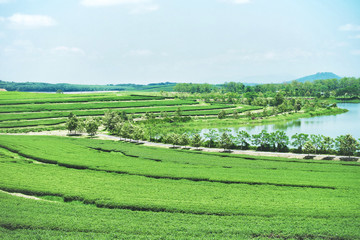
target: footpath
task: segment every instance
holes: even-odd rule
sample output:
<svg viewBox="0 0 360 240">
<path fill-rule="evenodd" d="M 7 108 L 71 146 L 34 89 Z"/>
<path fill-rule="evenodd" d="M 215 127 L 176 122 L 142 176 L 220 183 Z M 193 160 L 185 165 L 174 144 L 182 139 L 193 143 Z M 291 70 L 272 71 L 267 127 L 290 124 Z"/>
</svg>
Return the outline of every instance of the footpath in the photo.
<svg viewBox="0 0 360 240">
<path fill-rule="evenodd" d="M 227 153 L 243 155 L 256 156 L 280 157 L 285 158 L 305 159 L 324 160 L 346 161 L 349 159 L 348 156 L 344 156 L 323 154 L 303 154 L 284 152 L 270 152 L 247 150 L 230 150 L 225 152 Z M 100 133 L 96 135 L 98 139 L 109 140 L 118 140 L 136 143 L 140 143 L 146 146 L 160 147 L 167 148 L 173 148 L 174 146 L 172 144 L 168 144 L 152 142 L 140 140 L 138 141 Z M 34 132 L 29 133 L 9 134 L 5 135 L 36 135 L 59 136 L 67 136 L 67 131 L 61 130 L 56 131 Z M 181 149 L 182 148 L 186 149 L 207 152 L 224 152 L 225 149 L 215 148 L 211 148 L 201 147 L 197 148 L 188 146 L 175 146 L 175 148 Z M 351 157 L 352 161 L 360 162 L 360 157 Z"/>
</svg>

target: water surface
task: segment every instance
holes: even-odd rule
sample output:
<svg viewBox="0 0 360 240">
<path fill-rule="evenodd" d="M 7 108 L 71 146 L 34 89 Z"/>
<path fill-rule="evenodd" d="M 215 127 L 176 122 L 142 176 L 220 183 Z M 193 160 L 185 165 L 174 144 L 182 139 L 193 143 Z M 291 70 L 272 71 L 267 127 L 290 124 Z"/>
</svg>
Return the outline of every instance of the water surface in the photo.
<svg viewBox="0 0 360 240">
<path fill-rule="evenodd" d="M 356 103 L 339 103 L 338 107 L 350 110 L 346 113 L 334 115 L 313 117 L 311 118 L 304 118 L 296 120 L 285 122 L 273 124 L 262 125 L 241 127 L 226 128 L 231 130 L 233 135 L 240 130 L 244 130 L 251 134 L 256 134 L 260 132 L 264 129 L 270 132 L 280 130 L 285 131 L 288 136 L 290 137 L 296 133 L 316 134 L 320 134 L 334 138 L 341 135 L 350 134 L 357 138 L 360 138 L 360 104 Z M 224 131 L 224 128 L 213 128 L 220 133 Z M 210 129 L 202 129 L 201 134 L 207 133 Z"/>
</svg>

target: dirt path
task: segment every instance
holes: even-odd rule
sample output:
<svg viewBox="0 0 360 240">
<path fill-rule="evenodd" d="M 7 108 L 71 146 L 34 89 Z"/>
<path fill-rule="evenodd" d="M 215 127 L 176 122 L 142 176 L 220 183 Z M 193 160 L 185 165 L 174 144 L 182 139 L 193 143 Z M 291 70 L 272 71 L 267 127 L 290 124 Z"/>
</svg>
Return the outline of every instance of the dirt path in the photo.
<svg viewBox="0 0 360 240">
<path fill-rule="evenodd" d="M 349 157 L 345 156 L 332 155 L 324 154 L 311 154 L 310 156 L 306 154 L 289 153 L 289 152 L 284 153 L 276 152 L 265 152 L 249 150 L 231 150 L 230 153 L 234 154 L 256 156 L 280 157 L 285 158 L 305 159 L 324 160 L 333 160 L 338 161 L 345 160 Z M 54 131 L 35 132 L 25 133 L 3 134 L 1 135 L 35 135 L 58 136 L 67 136 L 68 131 L 64 130 L 58 130 Z M 160 147 L 165 148 L 170 148 L 174 146 L 172 144 L 168 144 L 145 141 L 139 140 L 141 141 L 130 140 L 131 142 L 136 142 L 144 144 L 146 146 Z M 214 148 L 208 148 L 204 147 L 198 148 L 187 146 L 186 145 L 186 149 L 207 152 L 224 152 L 224 149 Z M 105 134 L 97 134 L 97 139 L 108 140 L 116 140 L 129 141 L 129 139 L 126 139 L 118 137 Z M 354 158 L 357 159 L 357 162 L 360 162 L 360 158 L 356 157 Z M 180 150 L 180 148 L 185 148 L 183 147 L 178 146 Z M 83 137 L 87 135 L 83 135 Z"/>
<path fill-rule="evenodd" d="M 27 195 L 20 193 L 13 193 L 1 190 L 0 191 L 2 193 L 9 194 L 9 195 L 25 198 L 35 200 L 41 201 L 52 202 L 57 203 L 56 201 L 52 201 L 39 198 L 38 198 L 34 196 Z"/>
</svg>

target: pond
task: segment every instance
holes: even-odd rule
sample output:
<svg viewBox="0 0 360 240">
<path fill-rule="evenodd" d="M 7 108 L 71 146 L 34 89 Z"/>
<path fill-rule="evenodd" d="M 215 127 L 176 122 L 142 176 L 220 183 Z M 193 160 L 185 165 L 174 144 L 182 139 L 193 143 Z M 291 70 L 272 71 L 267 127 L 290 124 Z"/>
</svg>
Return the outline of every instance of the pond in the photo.
<svg viewBox="0 0 360 240">
<path fill-rule="evenodd" d="M 288 136 L 290 137 L 296 133 L 316 134 L 320 134 L 334 138 L 341 135 L 350 134 L 356 138 L 356 139 L 360 139 L 360 104 L 354 103 L 339 103 L 338 107 L 350 110 L 346 113 L 335 115 L 313 117 L 311 118 L 305 118 L 291 121 L 273 124 L 241 127 L 226 128 L 230 129 L 231 133 L 235 135 L 239 130 L 244 130 L 251 134 L 256 134 L 260 132 L 265 129 L 269 132 L 280 130 L 285 131 Z M 224 131 L 224 128 L 213 128 L 220 133 Z M 202 135 L 208 132 L 210 129 L 202 129 L 201 134 Z"/>
</svg>

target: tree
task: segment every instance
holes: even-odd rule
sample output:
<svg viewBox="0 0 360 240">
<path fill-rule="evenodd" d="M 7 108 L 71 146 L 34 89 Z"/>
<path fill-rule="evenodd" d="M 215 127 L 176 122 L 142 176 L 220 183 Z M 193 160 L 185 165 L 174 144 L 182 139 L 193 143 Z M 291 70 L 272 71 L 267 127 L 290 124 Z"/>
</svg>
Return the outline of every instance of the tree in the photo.
<svg viewBox="0 0 360 240">
<path fill-rule="evenodd" d="M 175 115 L 176 117 L 181 118 L 182 116 L 182 111 L 180 107 L 179 106 L 175 112 Z"/>
<path fill-rule="evenodd" d="M 334 143 L 335 141 L 331 137 L 327 137 L 323 136 L 320 148 L 322 152 L 327 153 L 334 147 Z"/>
<path fill-rule="evenodd" d="M 303 149 L 304 144 L 309 140 L 309 136 L 308 134 L 300 133 L 301 134 L 297 133 L 291 137 L 293 140 L 292 144 L 293 146 L 298 147 L 298 148 L 301 152 Z"/>
<path fill-rule="evenodd" d="M 179 140 L 180 145 L 185 146 L 187 146 L 188 145 L 190 141 L 189 136 L 189 135 L 185 133 L 181 135 L 180 138 L 180 142 Z"/>
<path fill-rule="evenodd" d="M 258 136 L 258 139 L 260 146 L 261 151 L 265 150 L 267 147 L 268 149 L 271 142 L 271 135 L 266 131 L 268 130 L 262 130 Z"/>
<path fill-rule="evenodd" d="M 229 133 L 228 135 L 225 131 L 221 136 L 220 138 L 220 142 L 219 143 L 220 147 L 224 148 L 224 151 L 226 151 L 226 149 L 230 148 L 230 147 L 232 144 L 231 137 L 230 139 Z"/>
<path fill-rule="evenodd" d="M 118 113 L 119 116 L 121 120 L 125 121 L 129 120 L 127 115 L 125 111 L 122 111 Z"/>
<path fill-rule="evenodd" d="M 261 143 L 261 138 L 260 134 L 253 134 L 251 140 L 253 145 L 255 146 L 259 146 Z"/>
<path fill-rule="evenodd" d="M 70 134 L 71 134 L 71 132 L 75 130 L 75 134 L 76 134 L 76 130 L 78 126 L 78 118 L 71 112 L 68 118 L 66 123 L 66 127 Z"/>
<path fill-rule="evenodd" d="M 239 117 L 237 110 L 235 110 L 234 109 L 233 114 L 234 119 L 238 119 Z"/>
<path fill-rule="evenodd" d="M 319 134 L 320 135 L 316 135 L 312 134 L 310 136 L 310 140 L 312 144 L 315 148 L 315 155 L 320 148 L 322 141 L 323 136 Z"/>
<path fill-rule="evenodd" d="M 289 144 L 289 137 L 286 135 L 284 131 L 276 131 L 273 135 L 274 137 L 272 139 L 276 145 L 276 147 L 277 151 L 282 151 L 286 149 L 287 149 L 287 145 Z"/>
<path fill-rule="evenodd" d="M 145 119 L 149 122 L 150 122 L 155 119 L 155 116 L 152 112 L 148 113 L 150 112 L 146 112 L 145 115 Z"/>
<path fill-rule="evenodd" d="M 304 150 L 303 151 L 308 154 L 309 157 L 310 153 L 312 153 L 316 151 L 315 147 L 313 145 L 310 141 L 307 141 L 304 146 Z"/>
<path fill-rule="evenodd" d="M 192 145 L 198 149 L 201 145 L 202 141 L 203 141 L 200 135 L 201 134 L 195 134 L 192 139 Z"/>
<path fill-rule="evenodd" d="M 122 130 L 122 128 L 124 124 L 124 122 L 120 122 L 116 123 L 112 132 L 114 134 L 118 136 L 121 136 Z"/>
<path fill-rule="evenodd" d="M 213 146 L 217 139 L 218 139 L 219 135 L 214 129 L 210 129 L 209 132 L 204 134 L 204 136 L 208 139 L 209 139 L 208 147 L 211 148 L 209 147 Z"/>
<path fill-rule="evenodd" d="M 137 140 L 137 142 L 144 137 L 144 131 L 141 127 L 137 126 L 134 126 L 134 129 L 132 133 L 132 138 L 135 140 Z"/>
<path fill-rule="evenodd" d="M 78 123 L 76 129 L 76 131 L 81 133 L 86 131 L 86 119 L 78 119 Z"/>
<path fill-rule="evenodd" d="M 218 119 L 224 119 L 226 117 L 226 113 L 225 110 L 221 110 L 218 114 Z"/>
<path fill-rule="evenodd" d="M 277 106 L 281 105 L 284 101 L 284 96 L 282 92 L 280 90 L 276 95 L 274 99 L 274 105 Z"/>
<path fill-rule="evenodd" d="M 236 136 L 236 138 L 241 147 L 242 150 L 243 148 L 248 146 L 250 144 L 247 142 L 250 138 L 250 134 L 243 130 L 242 130 L 238 131 L 238 132 Z"/>
<path fill-rule="evenodd" d="M 116 124 L 121 120 L 119 116 L 116 112 L 110 110 L 106 112 L 102 120 L 106 130 L 110 131 L 111 133 L 114 129 Z"/>
<path fill-rule="evenodd" d="M 58 94 L 63 94 L 63 90 L 59 89 L 55 92 Z"/>
<path fill-rule="evenodd" d="M 99 126 L 99 125 L 98 121 L 93 118 L 90 118 L 86 120 L 85 125 L 86 132 L 91 136 L 97 135 L 96 134 L 98 130 Z"/>
<path fill-rule="evenodd" d="M 177 144 L 178 146 L 180 142 L 180 137 L 179 135 L 175 133 L 171 133 L 169 137 L 169 139 L 170 143 L 174 146 L 172 147 L 175 148 Z"/>
<path fill-rule="evenodd" d="M 132 137 L 134 129 L 133 125 L 127 122 L 123 124 L 120 132 L 120 136 L 121 136 L 126 139 L 124 140 L 126 141 L 128 137 L 130 139 Z"/>
<path fill-rule="evenodd" d="M 149 140 L 151 143 L 152 138 L 152 134 L 155 127 L 156 126 L 150 123 L 147 123 L 145 126 L 147 127 L 146 130 L 148 138 L 148 142 Z"/>
<path fill-rule="evenodd" d="M 346 136 L 342 135 L 335 139 L 339 142 L 338 143 L 339 153 L 345 155 L 349 157 L 349 158 L 354 155 L 355 152 L 359 149 L 360 149 L 360 145 L 352 135 L 348 134 Z"/>
<path fill-rule="evenodd" d="M 297 99 L 294 105 L 294 108 L 295 112 L 300 111 L 302 106 L 300 101 L 298 100 Z"/>
<path fill-rule="evenodd" d="M 135 116 L 133 113 L 129 114 L 127 117 L 129 122 L 134 122 Z"/>
</svg>

